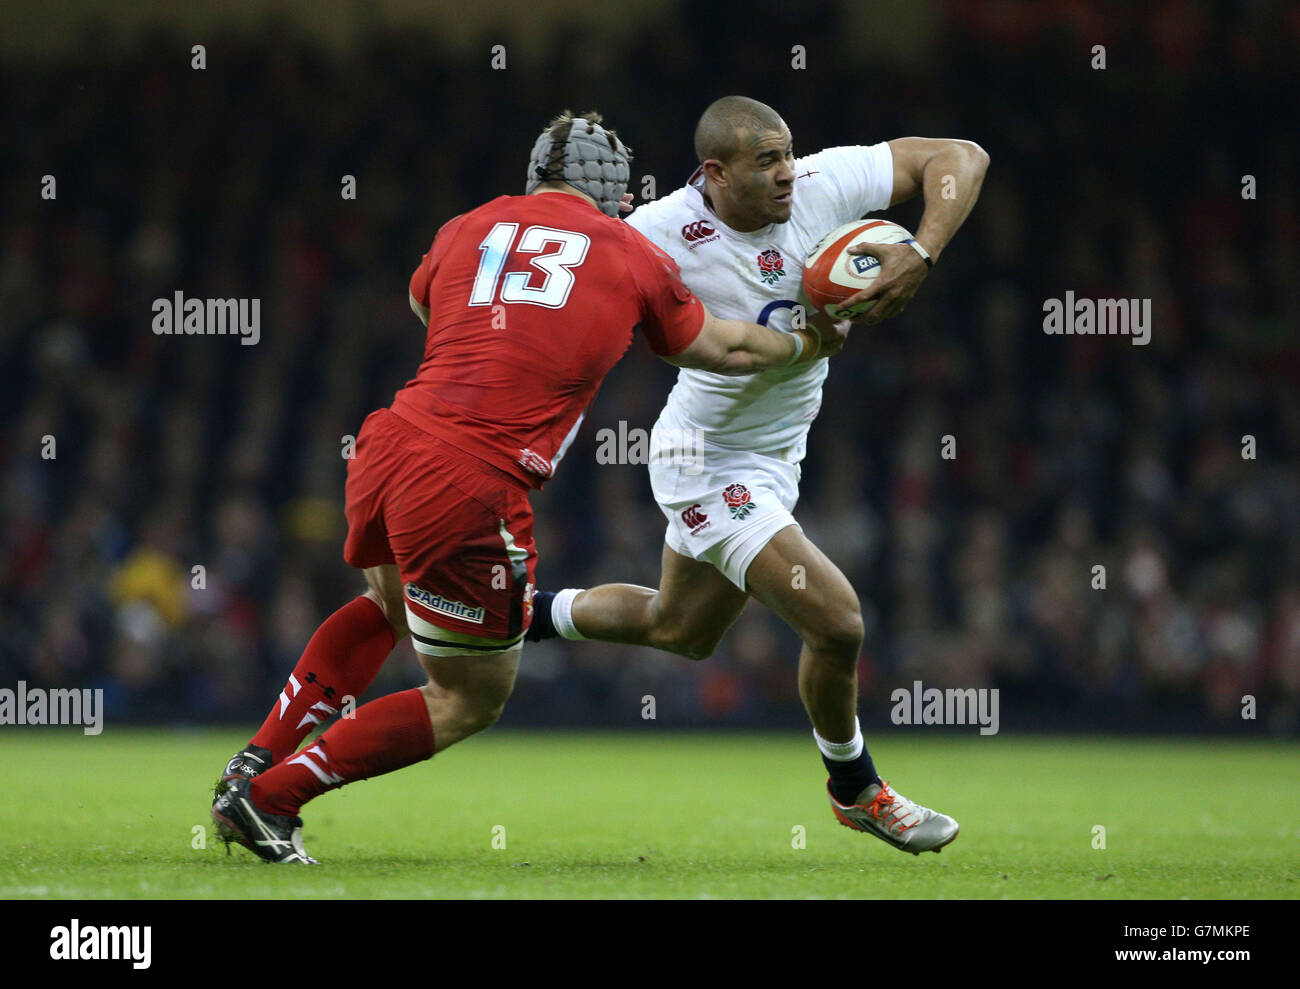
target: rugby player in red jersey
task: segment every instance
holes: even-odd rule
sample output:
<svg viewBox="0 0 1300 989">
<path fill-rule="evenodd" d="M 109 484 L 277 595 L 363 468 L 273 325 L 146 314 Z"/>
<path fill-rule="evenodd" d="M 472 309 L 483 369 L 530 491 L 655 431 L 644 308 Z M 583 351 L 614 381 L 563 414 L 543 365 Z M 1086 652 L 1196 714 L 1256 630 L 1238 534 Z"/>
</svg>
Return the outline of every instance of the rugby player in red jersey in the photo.
<svg viewBox="0 0 1300 989">
<path fill-rule="evenodd" d="M 411 303 L 428 328 L 423 363 L 389 408 L 371 413 L 361 429 L 347 475 L 345 561 L 364 571 L 368 590 L 332 615 L 318 628 L 258 733 L 226 764 L 211 812 L 223 839 L 240 843 L 267 861 L 314 863 L 302 846 L 300 807 L 322 792 L 418 763 L 496 722 L 512 690 L 525 631 L 531 620 L 535 553 L 528 493 L 553 475 L 602 379 L 640 333 L 655 353 L 673 365 L 733 375 L 799 364 L 839 351 L 847 327 L 782 333 L 749 322 L 715 320 L 682 282 L 673 260 L 616 217 L 626 207 L 629 151 L 595 113 L 575 117 L 566 112 L 549 123 L 533 147 L 524 196 L 501 196 L 444 224 L 410 282 Z M 305 750 L 296 752 L 305 736 L 365 690 L 396 643 L 409 632 L 429 679 L 424 686 L 381 697 L 340 718 Z"/>
</svg>

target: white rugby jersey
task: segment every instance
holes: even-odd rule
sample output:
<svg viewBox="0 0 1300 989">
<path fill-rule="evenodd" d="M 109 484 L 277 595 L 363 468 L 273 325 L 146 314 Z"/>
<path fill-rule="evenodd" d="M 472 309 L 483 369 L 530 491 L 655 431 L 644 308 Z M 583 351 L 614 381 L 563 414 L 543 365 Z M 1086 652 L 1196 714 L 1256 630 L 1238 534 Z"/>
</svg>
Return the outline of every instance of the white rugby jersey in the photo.
<svg viewBox="0 0 1300 989">
<path fill-rule="evenodd" d="M 886 142 L 869 146 L 835 147 L 796 160 L 791 220 L 746 233 L 729 229 L 704 202 L 702 176 L 662 199 L 638 207 L 627 221 L 676 261 L 686 284 L 716 317 L 756 322 L 789 333 L 794 305 L 808 306 L 802 292 L 803 260 L 821 237 L 839 225 L 888 206 L 893 192 L 893 161 Z M 682 368 L 660 419 L 664 427 L 703 431 L 704 442 L 716 447 L 753 451 L 797 464 L 804 458 L 808 431 L 819 410 L 828 361 L 822 358 L 797 368 L 769 370 L 746 376 L 729 376 Z"/>
</svg>

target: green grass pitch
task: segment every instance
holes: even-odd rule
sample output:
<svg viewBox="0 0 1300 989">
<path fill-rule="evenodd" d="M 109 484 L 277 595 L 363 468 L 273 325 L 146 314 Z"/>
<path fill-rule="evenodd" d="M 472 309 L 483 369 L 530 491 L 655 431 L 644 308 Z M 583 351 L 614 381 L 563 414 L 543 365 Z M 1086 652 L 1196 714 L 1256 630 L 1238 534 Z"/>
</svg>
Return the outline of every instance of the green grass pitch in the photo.
<svg viewBox="0 0 1300 989">
<path fill-rule="evenodd" d="M 318 868 L 268 866 L 236 846 L 228 858 L 208 817 L 210 787 L 225 759 L 249 737 L 240 731 L 107 731 L 99 737 L 52 729 L 5 730 L 0 736 L 4 786 L 0 807 L 0 898 L 1190 898 L 1296 898 L 1300 892 L 1300 749 L 1295 743 L 899 734 L 878 732 L 870 747 L 878 764 L 900 792 L 958 818 L 961 836 L 940 854 L 907 855 L 835 823 L 824 798 L 824 774 L 809 734 L 672 733 L 649 726 L 619 735 L 493 730 L 413 768 L 328 794 L 304 809 L 306 848 L 325 864 Z M 1094 827 L 1105 827 L 1105 849 L 1095 847 Z"/>
</svg>

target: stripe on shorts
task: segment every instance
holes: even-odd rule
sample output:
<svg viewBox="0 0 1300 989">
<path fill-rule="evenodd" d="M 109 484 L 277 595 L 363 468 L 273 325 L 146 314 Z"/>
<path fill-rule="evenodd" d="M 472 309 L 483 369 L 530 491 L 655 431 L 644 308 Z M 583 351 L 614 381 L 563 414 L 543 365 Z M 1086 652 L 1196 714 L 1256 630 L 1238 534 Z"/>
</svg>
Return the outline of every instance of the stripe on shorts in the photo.
<svg viewBox="0 0 1300 989">
<path fill-rule="evenodd" d="M 522 635 L 501 640 L 482 637 L 441 628 L 414 613 L 408 604 L 406 611 L 414 646 L 417 652 L 431 656 L 444 656 L 460 655 L 468 652 L 490 654 L 510 651 L 521 646 L 523 639 Z"/>
<path fill-rule="evenodd" d="M 508 558 L 511 564 L 513 580 L 518 587 L 525 588 L 528 575 L 527 567 L 528 551 L 518 546 L 513 535 L 508 529 L 504 519 L 499 519 L 499 532 Z M 512 636 L 521 633 L 523 621 L 523 598 L 512 596 L 508 621 L 508 634 Z"/>
</svg>

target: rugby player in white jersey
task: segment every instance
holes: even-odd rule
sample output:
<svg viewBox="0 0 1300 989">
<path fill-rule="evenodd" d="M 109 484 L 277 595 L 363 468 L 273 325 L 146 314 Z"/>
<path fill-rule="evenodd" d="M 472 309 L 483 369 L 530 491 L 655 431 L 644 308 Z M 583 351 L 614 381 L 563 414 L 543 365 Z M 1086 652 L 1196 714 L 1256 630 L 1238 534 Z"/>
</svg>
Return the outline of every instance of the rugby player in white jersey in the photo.
<svg viewBox="0 0 1300 989">
<path fill-rule="evenodd" d="M 652 491 L 668 521 L 659 589 L 617 583 L 536 595 L 531 639 L 559 636 L 652 646 L 696 660 L 707 659 L 752 595 L 782 618 L 802 637 L 798 686 L 826 767 L 831 809 L 840 822 L 909 852 L 937 851 L 958 836 L 957 821 L 906 799 L 877 774 L 857 722 L 857 669 L 864 633 L 859 600 L 847 578 L 805 535 L 793 516 L 808 430 L 819 409 L 828 362 L 818 359 L 803 366 L 734 377 L 683 369 L 652 432 L 650 456 Z M 788 333 L 801 300 L 802 262 L 817 241 L 836 226 L 923 194 L 925 209 L 913 243 L 865 245 L 853 250 L 877 257 L 882 269 L 872 288 L 845 301 L 878 300 L 863 322 L 873 324 L 902 312 L 977 200 L 989 156 L 971 141 L 904 138 L 867 146 L 831 148 L 796 160 L 790 131 L 774 109 L 746 97 L 728 96 L 708 106 L 695 131 L 695 150 L 701 166 L 685 187 L 635 210 L 627 221 L 677 261 L 686 284 L 718 317 L 751 320 Z"/>
</svg>

